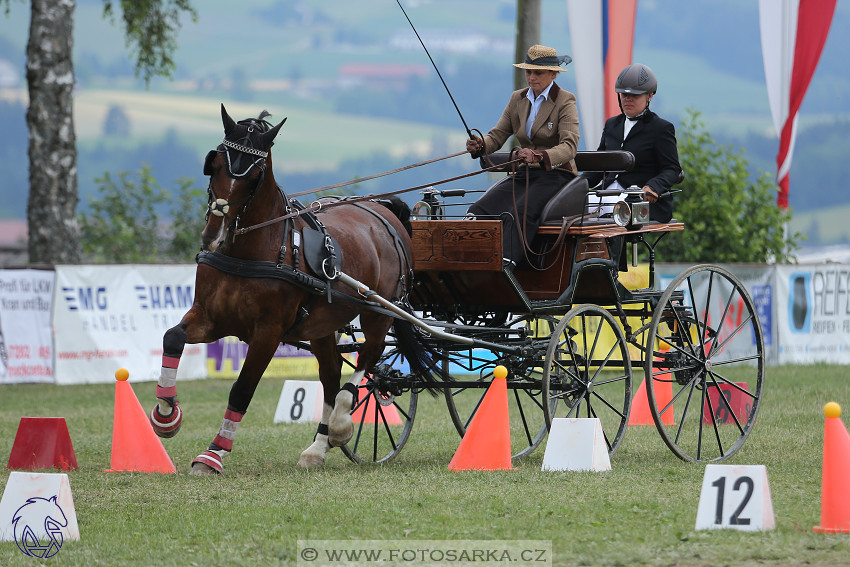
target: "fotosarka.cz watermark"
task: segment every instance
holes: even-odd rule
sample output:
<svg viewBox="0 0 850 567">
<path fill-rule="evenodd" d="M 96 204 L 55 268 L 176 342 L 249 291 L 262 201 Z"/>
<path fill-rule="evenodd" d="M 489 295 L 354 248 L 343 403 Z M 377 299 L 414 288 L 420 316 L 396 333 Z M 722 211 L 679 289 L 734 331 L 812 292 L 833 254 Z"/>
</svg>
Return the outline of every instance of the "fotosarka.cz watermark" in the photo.
<svg viewBox="0 0 850 567">
<path fill-rule="evenodd" d="M 363 566 L 382 565 L 401 565 L 413 567 L 437 566 L 468 567 L 477 567 L 508 564 L 547 567 L 552 565 L 552 540 L 297 540 L 297 566 L 302 567 L 331 567 L 355 565 Z"/>
</svg>

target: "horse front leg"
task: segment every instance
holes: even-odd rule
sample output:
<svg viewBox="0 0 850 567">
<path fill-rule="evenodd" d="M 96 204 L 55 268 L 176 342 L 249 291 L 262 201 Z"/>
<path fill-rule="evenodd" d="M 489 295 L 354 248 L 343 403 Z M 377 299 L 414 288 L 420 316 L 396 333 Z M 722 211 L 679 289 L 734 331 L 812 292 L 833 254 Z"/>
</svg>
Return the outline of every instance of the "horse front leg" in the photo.
<svg viewBox="0 0 850 567">
<path fill-rule="evenodd" d="M 190 474 L 195 475 L 222 474 L 223 470 L 223 458 L 230 454 L 238 427 L 249 405 L 261 378 L 277 348 L 276 338 L 279 334 L 268 330 L 255 333 L 261 337 L 275 337 L 250 342 L 242 368 L 231 389 L 227 407 L 220 429 L 207 450 L 193 460 Z"/>
<path fill-rule="evenodd" d="M 166 331 L 163 340 L 163 351 L 161 372 L 156 389 L 157 405 L 152 409 L 149 418 L 154 431 L 160 438 L 171 438 L 177 434 L 182 424 L 182 413 L 177 399 L 176 388 L 177 371 L 187 338 L 186 325 L 182 320 L 178 325 Z"/>
</svg>

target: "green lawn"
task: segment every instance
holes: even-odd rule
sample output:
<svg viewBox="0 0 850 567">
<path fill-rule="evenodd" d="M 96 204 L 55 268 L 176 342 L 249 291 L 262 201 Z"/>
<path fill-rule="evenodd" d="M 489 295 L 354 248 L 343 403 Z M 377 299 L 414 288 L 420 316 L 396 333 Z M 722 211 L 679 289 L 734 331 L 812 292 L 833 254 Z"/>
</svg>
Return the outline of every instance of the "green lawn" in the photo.
<svg viewBox="0 0 850 567">
<path fill-rule="evenodd" d="M 759 423 L 731 464 L 764 464 L 767 469 L 777 527 L 770 532 L 694 531 L 704 467 L 680 461 L 668 451 L 652 427 L 630 427 L 609 472 L 541 472 L 544 445 L 509 471 L 452 473 L 446 468 L 459 442 L 442 399 L 421 395 L 412 436 L 397 459 L 383 466 L 354 465 L 335 449 L 323 470 L 303 471 L 294 466 L 301 451 L 310 443 L 315 426 L 272 424 L 283 380 L 264 379 L 240 428 L 233 454 L 226 459 L 224 477 L 198 478 L 185 475 L 191 459 L 206 448 L 220 424 L 231 382 L 223 379 L 180 383 L 181 406 L 186 416 L 181 433 L 163 443 L 177 466 L 179 475 L 103 473 L 110 464 L 114 385 L 71 386 L 31 385 L 3 386 L 0 398 L 0 458 L 8 459 L 20 416 L 63 416 L 67 420 L 80 468 L 69 473 L 81 535 L 80 542 L 67 542 L 51 561 L 58 565 L 295 565 L 298 539 L 392 540 L 551 540 L 555 565 L 847 565 L 850 557 L 850 535 L 823 535 L 810 529 L 820 522 L 821 466 L 823 451 L 823 404 L 835 399 L 850 412 L 850 385 L 846 367 L 820 365 L 769 368 Z M 33 565 L 34 560 L 21 554 L 13 542 L 0 543 L 0 565 Z M 154 383 L 136 383 L 133 388 L 147 410 L 153 402 Z M 0 486 L 5 487 L 8 471 L 0 476 Z"/>
</svg>

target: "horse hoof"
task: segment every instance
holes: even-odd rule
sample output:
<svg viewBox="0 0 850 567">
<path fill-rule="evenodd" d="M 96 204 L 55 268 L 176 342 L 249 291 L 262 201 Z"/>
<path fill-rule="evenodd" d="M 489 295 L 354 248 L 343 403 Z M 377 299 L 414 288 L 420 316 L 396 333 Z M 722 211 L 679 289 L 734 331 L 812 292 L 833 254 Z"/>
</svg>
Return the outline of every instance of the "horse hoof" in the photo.
<svg viewBox="0 0 850 567">
<path fill-rule="evenodd" d="M 176 403 L 171 413 L 168 417 L 164 417 L 159 411 L 159 403 L 154 407 L 149 417 L 154 432 L 161 438 L 170 438 L 175 436 L 178 432 L 182 424 L 182 411 L 180 410 L 179 403 Z"/>
<path fill-rule="evenodd" d="M 332 414 L 329 423 L 328 441 L 331 447 L 339 447 L 346 444 L 353 436 L 354 428 L 352 418 L 348 412 L 338 412 L 335 410 Z"/>
<path fill-rule="evenodd" d="M 340 447 L 346 444 L 353 436 L 353 425 L 343 434 L 339 435 L 330 434 L 328 440 L 331 447 Z"/>
<path fill-rule="evenodd" d="M 312 454 L 308 454 L 302 453 L 296 467 L 309 469 L 310 468 L 316 468 L 324 466 L 325 460 L 322 456 Z"/>
<path fill-rule="evenodd" d="M 223 474 L 211 467 L 205 464 L 200 463 L 193 464 L 189 473 L 190 476 L 214 476 Z"/>
<path fill-rule="evenodd" d="M 189 474 L 195 476 L 204 476 L 218 474 L 223 474 L 223 463 L 221 458 L 217 453 L 208 450 L 195 458 L 191 463 L 192 467 Z"/>
</svg>

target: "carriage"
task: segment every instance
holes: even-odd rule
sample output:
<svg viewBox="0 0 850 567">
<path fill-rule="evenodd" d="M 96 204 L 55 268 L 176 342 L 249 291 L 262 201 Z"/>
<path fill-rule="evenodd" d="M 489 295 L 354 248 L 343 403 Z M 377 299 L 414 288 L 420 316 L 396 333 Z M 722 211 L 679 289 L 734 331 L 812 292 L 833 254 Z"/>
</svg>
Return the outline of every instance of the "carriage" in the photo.
<svg viewBox="0 0 850 567">
<path fill-rule="evenodd" d="M 205 171 L 210 177 L 210 212 L 197 274 L 195 306 L 164 339 L 163 373 L 156 396 L 174 407 L 170 417 L 157 406 L 150 417 L 159 435 L 173 436 L 182 418 L 175 400 L 176 362 L 185 342 L 208 342 L 229 333 L 249 343 L 248 356 L 233 388 L 222 428 L 208 451 L 197 459 L 221 473 L 221 458 L 230 451 L 236 427 L 278 341 L 313 350 L 319 362 L 327 409 L 311 449 L 322 444 L 313 462 L 323 464 L 325 451 L 337 444 L 355 462 L 384 463 L 399 455 L 412 431 L 419 395 L 428 390 L 444 396 L 451 421 L 463 436 L 499 367 L 506 368 L 512 457 L 526 457 L 542 443 L 555 418 L 598 418 L 610 454 L 620 447 L 635 403 L 647 407 L 660 437 L 679 459 L 697 462 L 725 461 L 740 449 L 755 423 L 763 395 L 765 348 L 758 310 L 745 287 L 727 268 L 697 264 L 660 286 L 655 269 L 655 250 L 661 239 L 684 228 L 682 222 L 652 223 L 638 196 L 629 194 L 608 213 L 587 205 L 607 192 L 591 190 L 581 175 L 565 187 L 547 204 L 528 262 L 513 269 L 503 266 L 501 220 L 452 218 L 443 213 L 446 201 L 463 195 L 464 191 L 427 189 L 410 220 L 411 281 L 403 268 L 370 285 L 364 278 L 401 258 L 405 238 L 397 236 L 370 254 L 355 248 L 380 232 L 397 233 L 401 227 L 358 201 L 311 216 L 274 185 L 269 148 L 282 122 L 273 128 L 261 118 L 234 123 L 222 108 L 226 139 L 208 158 Z M 579 152 L 575 160 L 580 171 L 625 171 L 634 164 L 630 152 Z M 311 270 L 297 268 L 308 258 L 306 236 L 320 231 L 300 224 L 309 216 L 319 218 L 325 259 Z M 648 264 L 645 280 L 635 284 L 623 280 L 626 262 Z M 431 358 L 423 367 L 405 347 L 410 331 Z M 340 429 L 340 396 L 346 396 L 342 442 L 334 442 L 334 428 Z M 339 389 L 341 364 L 355 368 L 351 381 Z M 373 217 L 381 217 L 366 237 L 352 233 Z M 291 300 L 291 310 L 278 312 L 271 298 Z M 384 297 L 403 288 L 402 298 Z M 379 265 L 366 266 L 373 255 Z"/>
<path fill-rule="evenodd" d="M 714 265 L 697 265 L 683 272 L 661 289 L 656 285 L 655 248 L 664 236 L 685 229 L 682 222 L 657 223 L 647 219 L 644 211 L 623 200 L 610 214 L 587 204 L 610 192 L 589 190 L 581 177 L 560 191 L 546 206 L 530 262 L 511 270 L 502 266 L 502 221 L 445 218 L 443 199 L 463 196 L 463 190 L 426 190 L 411 222 L 415 267 L 410 301 L 429 346 L 439 352 L 443 375 L 438 378 L 408 375 L 390 338 L 382 360 L 360 385 L 361 394 L 355 409 L 355 437 L 342 449 L 353 462 L 387 462 L 399 453 L 408 438 L 416 415 L 418 395 L 425 389 L 438 389 L 444 394 L 451 420 L 462 437 L 500 364 L 507 369 L 513 458 L 524 457 L 540 445 L 556 417 L 599 417 L 609 454 L 618 449 L 629 422 L 631 405 L 639 384 L 661 438 L 675 455 L 686 461 L 723 461 L 740 449 L 755 422 L 762 395 L 764 368 L 764 341 L 756 307 L 742 283 L 730 271 Z M 579 152 L 575 160 L 580 171 L 625 171 L 634 164 L 630 152 Z M 629 290 L 620 279 L 626 253 L 637 267 L 640 251 L 648 258 L 647 286 Z M 340 348 L 357 350 L 357 328 L 347 327 L 352 339 Z"/>
</svg>

